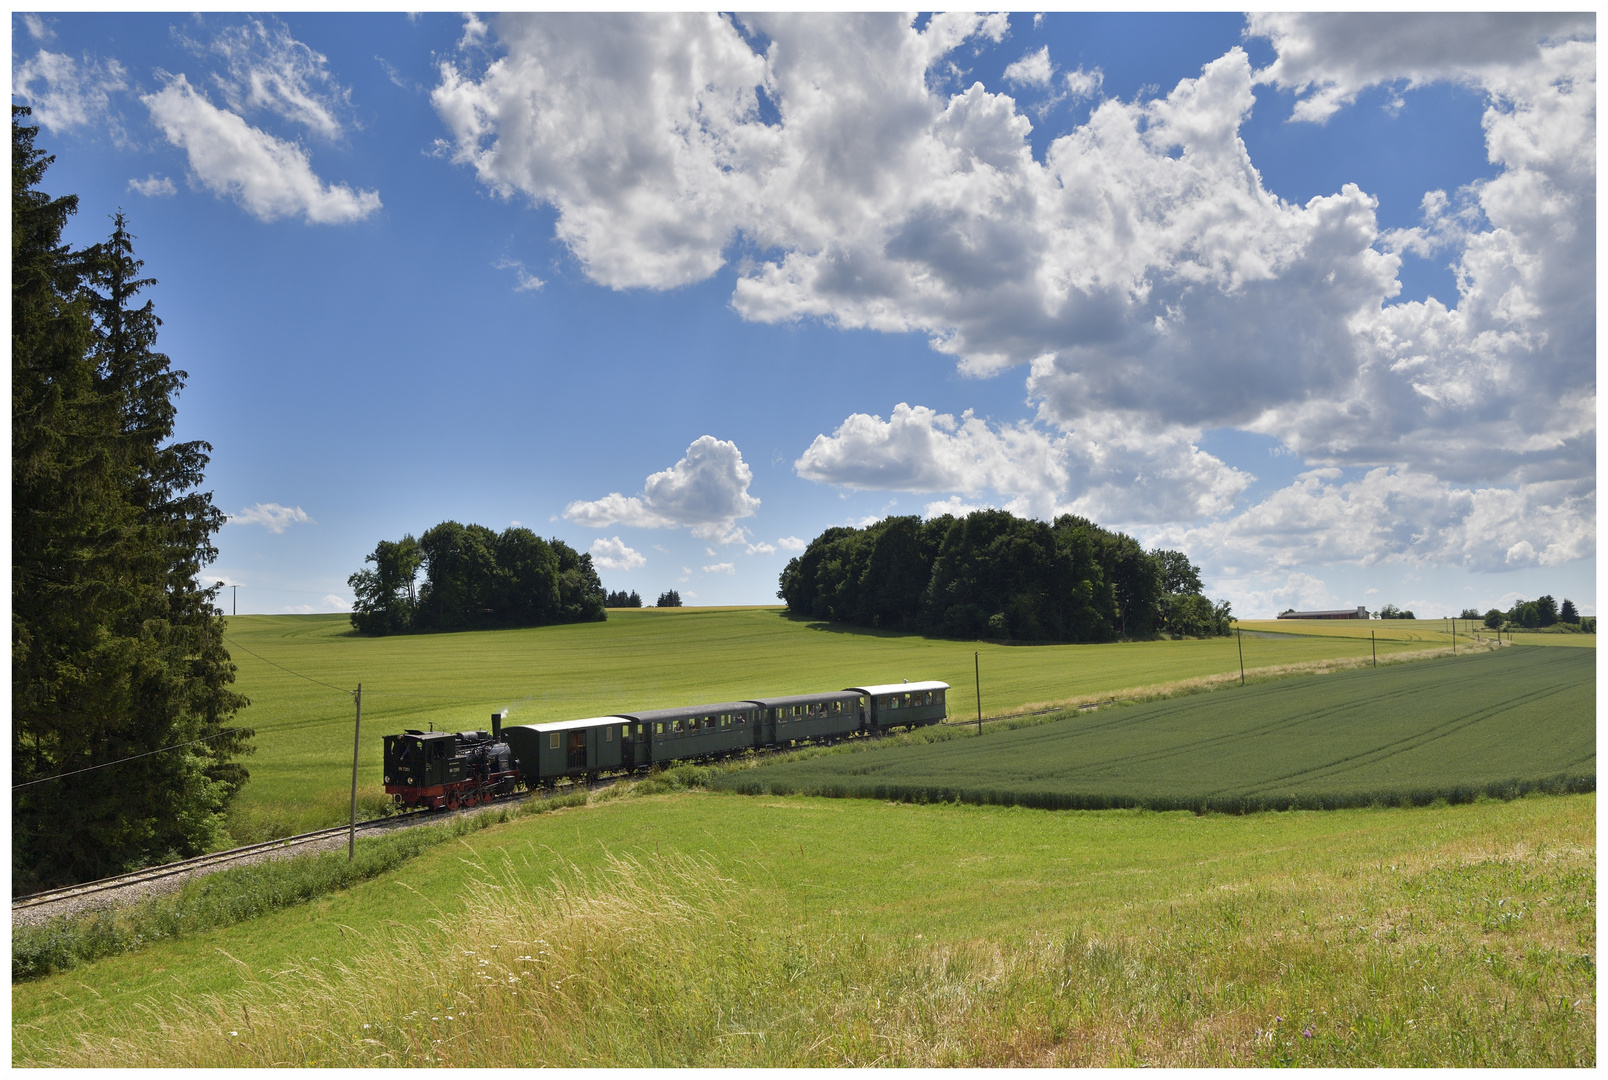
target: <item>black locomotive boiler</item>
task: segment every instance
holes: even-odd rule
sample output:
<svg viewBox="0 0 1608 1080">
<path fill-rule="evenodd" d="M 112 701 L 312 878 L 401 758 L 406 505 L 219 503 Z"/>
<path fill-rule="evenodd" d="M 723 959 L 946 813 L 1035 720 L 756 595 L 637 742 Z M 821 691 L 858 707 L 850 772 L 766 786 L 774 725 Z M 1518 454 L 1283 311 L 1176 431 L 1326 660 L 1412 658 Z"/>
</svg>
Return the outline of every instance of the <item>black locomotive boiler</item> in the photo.
<svg viewBox="0 0 1608 1080">
<path fill-rule="evenodd" d="M 492 714 L 492 731 L 424 732 L 413 729 L 384 737 L 384 789 L 404 808 L 452 809 L 470 806 L 514 792 L 522 782 L 521 773 L 501 732 L 502 713 Z"/>
</svg>

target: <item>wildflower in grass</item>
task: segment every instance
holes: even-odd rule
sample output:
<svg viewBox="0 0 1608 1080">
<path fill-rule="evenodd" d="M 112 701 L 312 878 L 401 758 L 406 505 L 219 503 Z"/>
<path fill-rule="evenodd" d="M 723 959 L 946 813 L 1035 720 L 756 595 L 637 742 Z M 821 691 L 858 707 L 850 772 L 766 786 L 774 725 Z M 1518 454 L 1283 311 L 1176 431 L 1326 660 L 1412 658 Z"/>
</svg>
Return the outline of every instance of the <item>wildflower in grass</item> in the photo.
<svg viewBox="0 0 1608 1080">
<path fill-rule="evenodd" d="M 1303 1028 L 1302 1035 L 1305 1038 L 1310 1039 L 1314 1037 L 1314 1032 L 1311 1026 Z"/>
</svg>

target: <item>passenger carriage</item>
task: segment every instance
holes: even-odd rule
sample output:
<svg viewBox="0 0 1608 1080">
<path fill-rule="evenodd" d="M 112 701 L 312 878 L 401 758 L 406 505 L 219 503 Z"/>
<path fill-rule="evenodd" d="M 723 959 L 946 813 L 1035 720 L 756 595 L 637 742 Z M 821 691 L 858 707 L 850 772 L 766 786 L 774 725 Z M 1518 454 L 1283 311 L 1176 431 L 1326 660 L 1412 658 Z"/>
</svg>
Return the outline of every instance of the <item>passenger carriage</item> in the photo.
<svg viewBox="0 0 1608 1080">
<path fill-rule="evenodd" d="M 630 714 L 620 714 L 620 719 L 630 722 L 646 755 L 637 764 L 658 763 L 726 754 L 753 747 L 757 707 L 751 700 L 642 711 Z"/>
<path fill-rule="evenodd" d="M 552 783 L 561 778 L 585 778 L 601 772 L 633 767 L 636 763 L 635 746 L 628 747 L 630 725 L 617 715 L 504 727 L 503 733 L 520 765 L 527 786 Z"/>
<path fill-rule="evenodd" d="M 802 739 L 833 739 L 857 733 L 865 728 L 865 717 L 859 694 L 850 690 L 822 694 L 785 696 L 751 700 L 758 707 L 759 715 L 754 746 L 784 745 Z"/>
<path fill-rule="evenodd" d="M 867 731 L 884 731 L 894 727 L 914 727 L 943 721 L 947 716 L 946 695 L 950 685 L 940 681 L 925 681 L 847 688 L 852 692 L 863 697 L 867 716 Z"/>
</svg>

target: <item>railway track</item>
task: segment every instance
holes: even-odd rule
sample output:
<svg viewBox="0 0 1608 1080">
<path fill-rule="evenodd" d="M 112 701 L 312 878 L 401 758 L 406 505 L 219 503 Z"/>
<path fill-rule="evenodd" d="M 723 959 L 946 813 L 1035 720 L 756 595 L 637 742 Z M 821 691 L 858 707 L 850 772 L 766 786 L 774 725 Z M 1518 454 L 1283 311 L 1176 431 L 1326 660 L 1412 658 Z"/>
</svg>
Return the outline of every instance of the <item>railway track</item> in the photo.
<svg viewBox="0 0 1608 1080">
<path fill-rule="evenodd" d="M 29 894 L 12 900 L 13 921 L 41 921 L 60 913 L 112 906 L 126 901 L 117 894 L 126 894 L 134 899 L 175 886 L 184 878 L 202 875 L 243 862 L 278 856 L 288 851 L 347 837 L 351 826 L 341 825 L 220 851 L 81 884 Z M 471 814 L 502 806 L 513 805 L 533 797 L 550 797 L 582 790 L 598 791 L 637 774 L 625 774 L 566 784 L 561 787 L 518 792 L 494 802 L 449 811 L 419 810 L 357 823 L 358 832 L 384 831 L 445 820 L 454 815 Z M 777 748 L 763 751 L 767 756 L 787 749 Z"/>
<path fill-rule="evenodd" d="M 14 911 L 130 887 L 198 871 L 217 868 L 261 853 L 278 851 L 349 834 L 350 826 L 343 825 L 230 849 L 77 885 L 39 892 L 14 899 L 11 904 Z M 357 831 L 369 831 L 382 827 L 404 827 L 408 820 L 428 815 L 430 810 L 357 823 Z"/>
<path fill-rule="evenodd" d="M 21 921 L 43 921 L 57 914 L 116 905 L 176 886 L 186 877 L 204 875 L 240 863 L 281 856 L 284 852 L 344 839 L 352 827 L 342 825 L 243 846 L 81 884 L 26 895 L 12 900 L 13 925 Z M 530 798 L 570 793 L 578 789 L 599 790 L 617 782 L 621 777 L 610 777 L 553 789 L 519 792 L 491 803 L 449 811 L 419 810 L 357 823 L 357 832 L 380 832 L 439 822 L 456 815 L 471 814 L 513 805 Z"/>
</svg>

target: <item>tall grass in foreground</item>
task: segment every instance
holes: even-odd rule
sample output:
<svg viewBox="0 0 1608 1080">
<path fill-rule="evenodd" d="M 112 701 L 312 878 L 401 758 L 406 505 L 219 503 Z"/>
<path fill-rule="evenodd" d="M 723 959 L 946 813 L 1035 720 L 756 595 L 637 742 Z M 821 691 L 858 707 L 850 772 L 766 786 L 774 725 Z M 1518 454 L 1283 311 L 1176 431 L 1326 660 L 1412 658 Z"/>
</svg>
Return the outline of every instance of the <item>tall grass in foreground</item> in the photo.
<svg viewBox="0 0 1608 1080">
<path fill-rule="evenodd" d="M 530 800 L 431 825 L 422 825 L 359 841 L 352 859 L 345 850 L 301 855 L 227 869 L 192 880 L 174 893 L 154 896 L 129 906 L 58 917 L 43 924 L 12 927 L 12 982 L 25 981 L 68 970 L 95 959 L 138 950 L 162 940 L 231 925 L 304 903 L 391 871 L 432 846 L 519 816 L 586 804 L 585 794 Z"/>
<path fill-rule="evenodd" d="M 398 924 L 372 931 L 362 970 L 308 961 L 281 971 L 249 971 L 246 989 L 147 1012 L 146 1030 L 121 1037 L 91 1037 L 26 1063 L 72 1066 L 433 1066 L 1246 1065 L 1585 1066 L 1594 1065 L 1594 852 L 1566 846 L 1534 851 L 1435 853 L 1410 864 L 1363 866 L 1323 881 L 1321 905 L 1300 873 L 1182 904 L 1138 927 L 1045 934 L 1028 927 L 1007 939 L 947 944 L 871 938 L 838 920 L 802 924 L 777 914 L 773 897 L 738 885 L 707 857 L 612 859 L 590 875 L 571 869 L 542 889 L 523 885 L 514 866 L 480 867 L 463 905 L 422 928 Z"/>
</svg>

